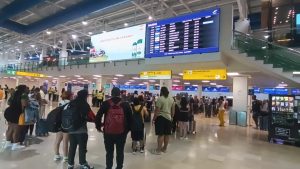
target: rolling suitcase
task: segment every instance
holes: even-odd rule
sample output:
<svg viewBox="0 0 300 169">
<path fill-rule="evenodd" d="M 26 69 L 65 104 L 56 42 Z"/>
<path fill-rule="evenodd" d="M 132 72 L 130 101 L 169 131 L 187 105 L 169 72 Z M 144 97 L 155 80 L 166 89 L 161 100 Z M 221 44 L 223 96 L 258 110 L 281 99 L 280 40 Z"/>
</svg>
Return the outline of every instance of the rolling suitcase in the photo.
<svg viewBox="0 0 300 169">
<path fill-rule="evenodd" d="M 38 137 L 45 136 L 49 136 L 48 129 L 48 124 L 46 119 L 40 119 L 36 124 L 36 129 L 35 133 L 36 131 L 36 136 L 40 136 Z"/>
<path fill-rule="evenodd" d="M 268 123 L 269 117 L 267 116 L 260 116 L 259 119 L 259 124 L 260 130 L 268 131 Z"/>
<path fill-rule="evenodd" d="M 237 112 L 233 111 L 230 111 L 229 114 L 229 124 L 232 125 L 237 125 Z"/>
<path fill-rule="evenodd" d="M 237 115 L 237 124 L 238 126 L 247 127 L 247 112 L 238 112 Z"/>
</svg>

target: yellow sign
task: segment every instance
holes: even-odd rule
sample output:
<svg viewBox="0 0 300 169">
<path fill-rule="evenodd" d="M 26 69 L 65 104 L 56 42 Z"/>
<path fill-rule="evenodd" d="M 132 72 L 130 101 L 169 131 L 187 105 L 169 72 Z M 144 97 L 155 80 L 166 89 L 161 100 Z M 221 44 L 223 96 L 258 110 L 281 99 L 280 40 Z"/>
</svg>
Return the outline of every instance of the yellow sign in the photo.
<svg viewBox="0 0 300 169">
<path fill-rule="evenodd" d="M 159 79 L 157 80 L 166 79 L 171 79 L 172 73 L 170 70 L 167 70 L 163 71 L 148 71 L 140 72 L 140 79 Z"/>
<path fill-rule="evenodd" d="M 212 69 L 210 70 L 184 70 L 183 75 L 183 79 L 186 80 L 226 80 L 227 78 L 227 70 L 225 69 Z"/>
<path fill-rule="evenodd" d="M 22 72 L 18 71 L 17 70 L 16 75 L 21 76 L 25 76 L 36 77 L 40 77 L 41 78 L 46 77 L 46 75 L 37 73 L 27 72 Z"/>
</svg>

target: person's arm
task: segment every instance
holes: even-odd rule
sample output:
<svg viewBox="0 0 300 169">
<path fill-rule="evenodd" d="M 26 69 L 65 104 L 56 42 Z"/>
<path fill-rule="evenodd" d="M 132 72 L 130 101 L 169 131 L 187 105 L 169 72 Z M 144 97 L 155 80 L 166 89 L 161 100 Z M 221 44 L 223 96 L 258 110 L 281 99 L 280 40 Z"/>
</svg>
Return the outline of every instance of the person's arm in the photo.
<svg viewBox="0 0 300 169">
<path fill-rule="evenodd" d="M 171 114 L 172 120 L 175 114 L 175 102 L 173 102 L 171 109 Z"/>
<path fill-rule="evenodd" d="M 96 128 L 99 132 L 103 132 L 102 127 L 103 126 L 102 119 L 104 115 L 107 111 L 109 104 L 108 106 L 108 102 L 104 102 L 103 104 L 98 111 L 96 115 L 95 124 Z"/>
</svg>

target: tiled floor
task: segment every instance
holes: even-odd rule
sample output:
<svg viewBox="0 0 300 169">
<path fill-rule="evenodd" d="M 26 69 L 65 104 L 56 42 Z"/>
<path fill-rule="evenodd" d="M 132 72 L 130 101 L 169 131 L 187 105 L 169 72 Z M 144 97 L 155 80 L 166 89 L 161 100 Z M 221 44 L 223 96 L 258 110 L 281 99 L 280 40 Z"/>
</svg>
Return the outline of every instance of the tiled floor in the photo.
<svg viewBox="0 0 300 169">
<path fill-rule="evenodd" d="M 250 128 L 246 128 L 234 126 L 227 126 L 223 128 L 219 127 L 216 119 L 206 119 L 197 115 L 197 127 L 198 133 L 194 136 L 190 136 L 189 140 L 180 140 L 173 136 L 171 142 L 168 152 L 160 156 L 149 153 L 150 150 L 156 147 L 156 138 L 153 133 L 153 129 L 148 123 L 147 128 L 147 150 L 145 154 L 132 155 L 130 150 L 131 142 L 129 137 L 126 145 L 125 156 L 125 169 L 197 169 L 201 168 L 206 169 L 292 169 L 298 169 L 300 165 L 299 157 L 300 153 L 300 148 L 291 146 L 270 144 L 266 141 L 267 133 Z M 1 148 L 0 157 L 0 169 L 62 169 L 67 166 L 60 162 L 57 163 L 53 161 L 53 143 L 55 138 L 52 133 L 49 137 L 39 138 L 35 138 L 27 142 L 28 146 L 25 150 L 14 152 Z M 89 162 L 97 169 L 105 169 L 105 153 L 102 136 L 101 134 L 96 132 L 93 124 L 89 124 L 89 133 L 88 152 L 87 157 Z M 0 132 L 5 133 L 6 126 L 3 118 L 3 114 L 1 111 Z M 0 138 L 2 141 L 0 145 L 2 147 L 5 140 L 5 134 L 1 134 Z"/>
</svg>

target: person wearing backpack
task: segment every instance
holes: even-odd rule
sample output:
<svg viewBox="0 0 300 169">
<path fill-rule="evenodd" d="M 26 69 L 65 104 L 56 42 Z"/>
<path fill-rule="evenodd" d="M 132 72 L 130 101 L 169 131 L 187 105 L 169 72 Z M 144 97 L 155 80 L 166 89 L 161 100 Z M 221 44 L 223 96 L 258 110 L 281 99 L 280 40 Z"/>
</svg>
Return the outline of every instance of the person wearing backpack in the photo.
<svg viewBox="0 0 300 169">
<path fill-rule="evenodd" d="M 79 147 L 79 159 L 80 169 L 93 169 L 93 167 L 89 166 L 88 162 L 86 160 L 87 147 L 88 137 L 87 122 L 88 118 L 88 114 L 91 110 L 90 106 L 87 101 L 88 94 L 88 90 L 82 90 L 77 93 L 77 97 L 66 106 L 62 113 L 62 129 L 69 133 L 70 144 L 68 156 L 68 169 L 74 169 L 74 160 L 76 152 L 77 146 Z"/>
<path fill-rule="evenodd" d="M 155 112 L 153 119 L 153 123 L 155 124 L 155 132 L 158 137 L 157 140 L 157 147 L 153 152 L 153 154 L 160 155 L 161 155 L 161 151 L 162 152 L 166 153 L 169 141 L 169 135 L 171 135 L 172 129 L 172 119 L 174 115 L 175 111 L 175 103 L 173 98 L 169 96 L 169 91 L 167 87 L 162 87 L 160 96 L 161 95 L 158 99 L 156 103 L 156 107 Z"/>
<path fill-rule="evenodd" d="M 259 128 L 258 119 L 261 114 L 261 102 L 258 100 L 257 99 L 256 95 L 253 95 L 252 98 L 253 102 L 252 100 L 252 110 L 251 110 L 253 114 L 252 118 L 253 118 L 254 121 L 256 126 L 255 128 L 257 129 Z"/>
<path fill-rule="evenodd" d="M 122 169 L 124 160 L 124 149 L 128 132 L 130 131 L 132 122 L 132 110 L 130 104 L 127 102 L 122 102 L 120 96 L 120 88 L 114 87 L 111 92 L 112 98 L 103 102 L 102 106 L 97 113 L 96 118 L 95 125 L 96 123 L 96 128 L 99 132 L 103 132 L 104 137 L 104 141 L 106 152 L 106 169 L 112 169 L 113 165 L 114 151 L 116 145 L 116 155 L 117 153 L 116 159 L 117 165 L 116 169 Z M 101 122 L 104 115 L 104 123 Z"/>
<path fill-rule="evenodd" d="M 8 123 L 8 127 L 6 133 L 6 142 L 4 148 L 4 149 L 11 148 L 12 151 L 19 150 L 25 148 L 25 146 L 21 145 L 20 145 L 22 138 L 21 138 L 24 131 L 24 127 L 20 125 L 19 124 L 20 117 L 23 112 L 24 112 L 25 108 L 27 105 L 26 99 L 22 99 L 22 98 L 26 92 L 27 88 L 25 85 L 19 85 L 17 88 L 16 92 L 11 96 L 10 100 L 9 107 L 5 110 L 4 115 L 5 118 Z"/>
<path fill-rule="evenodd" d="M 144 145 L 145 147 L 144 138 L 144 117 L 147 116 L 148 116 L 147 108 L 141 103 L 140 99 L 136 98 L 134 98 L 132 107 L 133 113 L 132 118 L 131 135 L 133 143 L 132 145 L 133 153 L 134 155 L 137 151 L 137 145 L 139 142 L 140 146 L 140 153 L 144 153 Z"/>
<path fill-rule="evenodd" d="M 54 151 L 55 155 L 54 157 L 54 161 L 58 161 L 62 159 L 63 159 L 64 162 L 68 162 L 68 157 L 69 139 L 69 133 L 66 132 L 61 129 L 63 128 L 59 128 L 57 133 L 56 134 L 56 140 L 54 146 Z M 62 93 L 61 99 L 62 99 L 59 104 L 60 107 L 64 107 L 65 106 L 70 102 L 72 95 L 73 94 L 69 91 L 66 91 Z M 60 155 L 59 151 L 61 142 L 63 142 L 63 156 Z"/>
</svg>

